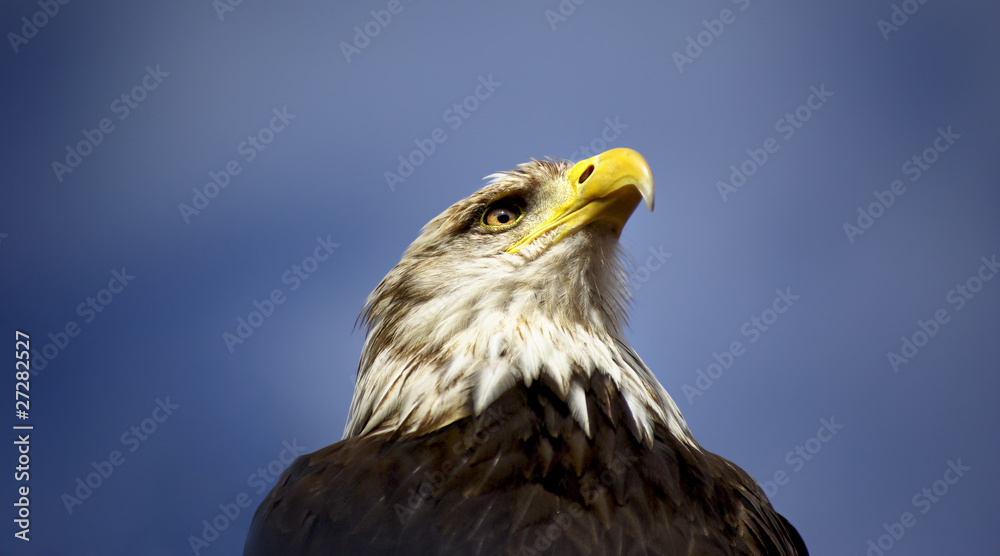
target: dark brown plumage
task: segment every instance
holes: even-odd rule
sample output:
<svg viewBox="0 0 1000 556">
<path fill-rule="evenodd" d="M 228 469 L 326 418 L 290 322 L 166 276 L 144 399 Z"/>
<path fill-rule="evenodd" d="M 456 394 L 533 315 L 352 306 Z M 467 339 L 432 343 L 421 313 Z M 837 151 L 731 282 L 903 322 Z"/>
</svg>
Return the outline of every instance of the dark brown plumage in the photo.
<svg viewBox="0 0 1000 556">
<path fill-rule="evenodd" d="M 462 420 L 425 436 L 394 438 L 391 433 L 348 439 L 297 460 L 258 509 L 245 556 L 284 554 L 319 555 L 459 554 L 478 555 L 675 555 L 687 554 L 738 555 L 803 555 L 808 552 L 795 530 L 771 508 L 760 488 L 746 473 L 722 458 L 675 441 L 666 430 L 657 430 L 651 447 L 638 443 L 619 393 L 610 383 L 595 376 L 586 387 L 595 437 L 589 439 L 569 415 L 568 406 L 544 384 L 510 389 L 481 416 Z"/>
</svg>

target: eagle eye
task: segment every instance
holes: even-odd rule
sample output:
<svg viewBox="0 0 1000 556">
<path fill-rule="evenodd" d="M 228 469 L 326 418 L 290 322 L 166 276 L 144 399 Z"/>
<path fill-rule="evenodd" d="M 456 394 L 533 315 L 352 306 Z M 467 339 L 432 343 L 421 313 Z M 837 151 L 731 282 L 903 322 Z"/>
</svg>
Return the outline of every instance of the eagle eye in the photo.
<svg viewBox="0 0 1000 556">
<path fill-rule="evenodd" d="M 488 228 L 506 228 L 511 227 L 517 223 L 524 215 L 523 202 L 517 198 L 509 197 L 495 201 L 488 206 L 481 217 L 481 221 L 482 225 Z"/>
</svg>

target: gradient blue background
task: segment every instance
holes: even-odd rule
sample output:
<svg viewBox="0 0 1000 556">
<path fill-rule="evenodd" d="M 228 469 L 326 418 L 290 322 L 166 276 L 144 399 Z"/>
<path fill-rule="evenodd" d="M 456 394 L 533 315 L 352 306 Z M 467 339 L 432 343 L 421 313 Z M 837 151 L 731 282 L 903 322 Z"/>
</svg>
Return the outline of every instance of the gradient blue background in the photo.
<svg viewBox="0 0 1000 556">
<path fill-rule="evenodd" d="M 0 554 L 192 554 L 188 539 L 244 492 L 252 502 L 201 555 L 238 554 L 260 495 L 247 481 L 294 440 L 311 451 L 339 440 L 345 421 L 363 337 L 352 327 L 366 297 L 427 220 L 479 187 L 483 176 L 535 157 L 568 157 L 601 136 L 608 118 L 627 125 L 606 147 L 629 146 L 646 155 L 658 183 L 656 212 L 637 212 L 621 237 L 639 278 L 628 337 L 679 404 L 699 442 L 765 481 L 784 470 L 790 479 L 772 498 L 817 555 L 861 555 L 905 511 L 917 519 L 887 554 L 995 554 L 1000 455 L 997 442 L 1000 281 L 991 281 L 959 312 L 944 296 L 1000 250 L 998 167 L 999 10 L 986 4 L 929 0 L 885 41 L 876 23 L 892 15 L 893 2 L 585 2 L 553 27 L 545 13 L 561 9 L 555 0 L 484 5 L 408 2 L 361 52 L 347 60 L 341 50 L 387 1 L 335 7 L 311 1 L 276 5 L 247 0 L 220 19 L 211 2 L 66 4 L 15 54 L 8 37 L 41 9 L 36 2 L 17 0 L 0 9 L 3 78 L 0 331 L 13 352 L 14 329 L 28 330 L 37 351 L 71 320 L 81 331 L 31 382 L 31 545 L 13 539 L 13 431 L 0 449 Z M 786 287 L 802 297 L 692 405 L 681 390 L 733 340 Z M 908 189 L 863 236 L 850 243 L 842 227 L 896 178 Z M 953 318 L 896 374 L 886 356 L 940 307 Z M 288 299 L 232 354 L 221 337 L 277 287 Z M 113 450 L 122 450 L 126 461 L 70 515 L 60 499 Z M 60 183 L 50 165 L 107 116 L 116 128 Z M 772 136 L 781 148 L 725 202 L 714 185 Z M 244 170 L 188 224 L 177 209 L 233 158 Z M 439 126 L 448 138 L 394 191 L 383 176 Z M 962 137 L 912 184 L 900 168 L 949 125 Z M 136 278 L 89 324 L 75 310 L 123 267 Z M 672 57 L 726 8 L 736 19 L 681 72 Z M 296 118 L 250 163 L 236 149 L 284 106 Z M 971 469 L 924 515 L 911 501 L 957 458 Z M 280 277 L 328 236 L 341 246 L 294 292 Z M 167 397 L 180 407 L 133 453 L 119 439 Z M 834 94 L 789 140 L 773 126 L 823 85 Z M 169 75 L 122 121 L 110 106 L 158 64 Z M 785 458 L 832 416 L 844 428 L 798 471 Z M 501 84 L 456 130 L 443 117 L 489 76 Z M 662 268 L 643 274 L 650 248 L 672 253 Z M 3 421 L 13 426 L 13 393 L 7 394 Z M 13 357 L 3 386 L 13 391 Z"/>
</svg>

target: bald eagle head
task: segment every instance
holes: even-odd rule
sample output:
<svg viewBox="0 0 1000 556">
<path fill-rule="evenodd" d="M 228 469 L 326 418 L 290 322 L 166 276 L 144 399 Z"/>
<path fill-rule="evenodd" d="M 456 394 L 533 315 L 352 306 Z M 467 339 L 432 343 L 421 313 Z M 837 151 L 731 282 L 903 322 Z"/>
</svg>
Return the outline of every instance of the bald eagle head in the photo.
<svg viewBox="0 0 1000 556">
<path fill-rule="evenodd" d="M 650 443 L 654 424 L 663 424 L 680 440 L 694 444 L 676 405 L 626 341 L 623 332 L 629 295 L 618 242 L 623 226 L 642 200 L 652 211 L 654 190 L 650 168 L 641 155 L 631 149 L 614 149 L 575 164 L 565 161 L 533 161 L 507 172 L 490 175 L 488 185 L 431 220 L 370 296 L 362 315 L 367 334 L 344 438 L 373 433 L 423 434 L 467 417 L 478 415 L 510 387 L 541 381 L 567 403 L 573 418 L 589 436 L 591 424 L 583 387 L 595 372 L 604 374 L 619 390 L 633 420 L 630 424 L 638 440 Z"/>
<path fill-rule="evenodd" d="M 615 149 L 575 164 L 563 161 L 534 161 L 493 176 L 485 187 L 432 220 L 370 296 L 362 316 L 367 332 L 344 440 L 295 460 L 258 508 L 247 541 L 246 556 L 285 554 L 524 554 L 552 550 L 546 554 L 678 554 L 807 555 L 807 550 L 795 529 L 771 507 L 762 489 L 738 466 L 697 446 L 672 400 L 624 338 L 628 292 L 618 239 L 625 223 L 642 200 L 653 208 L 653 184 L 648 164 L 635 150 Z"/>
</svg>

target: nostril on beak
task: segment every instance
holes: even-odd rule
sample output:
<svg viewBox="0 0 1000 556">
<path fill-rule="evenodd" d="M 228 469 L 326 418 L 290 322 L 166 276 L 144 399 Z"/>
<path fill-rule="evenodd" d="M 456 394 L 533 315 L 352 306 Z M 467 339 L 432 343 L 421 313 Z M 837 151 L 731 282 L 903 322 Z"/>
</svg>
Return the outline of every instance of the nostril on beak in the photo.
<svg viewBox="0 0 1000 556">
<path fill-rule="evenodd" d="M 595 168 L 593 164 L 590 164 L 580 176 L 578 180 L 578 184 L 582 185 L 592 174 Z"/>
</svg>

